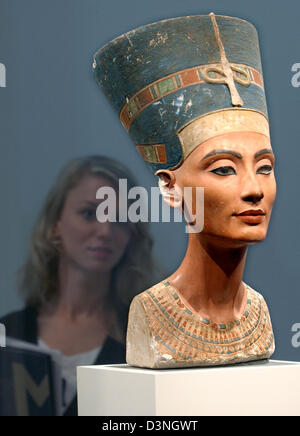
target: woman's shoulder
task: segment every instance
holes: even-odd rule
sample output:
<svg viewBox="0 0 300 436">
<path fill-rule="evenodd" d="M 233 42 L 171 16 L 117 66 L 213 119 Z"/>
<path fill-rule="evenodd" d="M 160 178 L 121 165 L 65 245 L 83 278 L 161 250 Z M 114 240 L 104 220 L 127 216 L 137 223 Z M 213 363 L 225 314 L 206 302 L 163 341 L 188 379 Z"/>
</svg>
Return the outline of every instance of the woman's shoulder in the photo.
<svg viewBox="0 0 300 436">
<path fill-rule="evenodd" d="M 29 307 L 25 307 L 22 309 L 15 311 L 9 313 L 0 318 L 0 322 L 3 323 L 7 323 L 7 325 L 11 324 L 12 323 L 17 322 L 20 320 L 25 320 L 29 318 L 30 317 L 37 316 L 37 308 L 33 306 L 27 306 Z"/>
<path fill-rule="evenodd" d="M 11 312 L 4 316 L 0 318 L 0 322 L 5 326 L 6 336 L 29 342 L 36 342 L 37 330 L 37 319 L 38 311 L 37 307 L 33 306 L 28 306 L 23 309 Z"/>
<path fill-rule="evenodd" d="M 124 344 L 121 343 L 115 339 L 110 336 L 108 336 L 105 342 L 101 351 L 96 360 L 95 364 L 99 365 L 102 364 L 112 364 L 125 363 L 125 360 L 126 352 Z"/>
</svg>

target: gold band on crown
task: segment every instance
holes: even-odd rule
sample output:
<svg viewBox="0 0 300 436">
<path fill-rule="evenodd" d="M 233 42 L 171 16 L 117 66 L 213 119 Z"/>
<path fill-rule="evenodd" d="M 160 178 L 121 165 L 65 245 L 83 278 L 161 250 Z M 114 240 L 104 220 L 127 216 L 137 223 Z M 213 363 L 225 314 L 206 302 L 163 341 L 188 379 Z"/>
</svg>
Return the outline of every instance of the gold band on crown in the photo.
<svg viewBox="0 0 300 436">
<path fill-rule="evenodd" d="M 241 132 L 245 131 L 261 133 L 270 138 L 269 127 L 269 123 L 266 117 L 259 112 L 247 109 L 223 109 L 220 111 L 206 114 L 194 120 L 178 132 L 177 134 L 181 143 L 183 152 L 182 161 L 199 145 L 209 139 L 226 133 L 235 132 Z"/>
</svg>

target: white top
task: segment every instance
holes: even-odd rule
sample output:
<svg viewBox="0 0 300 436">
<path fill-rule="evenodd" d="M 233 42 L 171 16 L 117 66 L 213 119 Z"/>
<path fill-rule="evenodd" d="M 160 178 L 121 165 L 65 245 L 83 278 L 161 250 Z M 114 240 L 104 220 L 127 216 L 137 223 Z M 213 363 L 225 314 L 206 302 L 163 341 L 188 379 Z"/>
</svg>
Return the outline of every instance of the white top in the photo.
<svg viewBox="0 0 300 436">
<path fill-rule="evenodd" d="M 64 413 L 72 401 L 76 394 L 77 389 L 76 370 L 76 366 L 93 365 L 99 353 L 103 346 L 98 347 L 87 352 L 73 355 L 67 356 L 63 354 L 58 350 L 50 348 L 48 345 L 39 338 L 38 340 L 38 344 L 40 348 L 46 351 L 53 351 L 57 352 L 53 355 L 53 359 L 58 366 L 59 366 L 61 370 L 62 384 L 62 414 Z"/>
</svg>

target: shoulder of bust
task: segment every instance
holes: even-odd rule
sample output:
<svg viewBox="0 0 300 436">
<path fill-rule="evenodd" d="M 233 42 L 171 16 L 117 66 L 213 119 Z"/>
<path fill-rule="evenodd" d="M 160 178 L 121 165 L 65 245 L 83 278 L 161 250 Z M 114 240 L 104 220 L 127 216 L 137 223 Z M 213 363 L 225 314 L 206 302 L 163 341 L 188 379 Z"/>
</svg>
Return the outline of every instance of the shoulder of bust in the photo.
<svg viewBox="0 0 300 436">
<path fill-rule="evenodd" d="M 244 284 L 245 284 L 247 288 L 251 295 L 255 296 L 260 299 L 264 300 L 264 298 L 262 294 L 258 291 L 248 284 L 244 282 Z"/>
</svg>

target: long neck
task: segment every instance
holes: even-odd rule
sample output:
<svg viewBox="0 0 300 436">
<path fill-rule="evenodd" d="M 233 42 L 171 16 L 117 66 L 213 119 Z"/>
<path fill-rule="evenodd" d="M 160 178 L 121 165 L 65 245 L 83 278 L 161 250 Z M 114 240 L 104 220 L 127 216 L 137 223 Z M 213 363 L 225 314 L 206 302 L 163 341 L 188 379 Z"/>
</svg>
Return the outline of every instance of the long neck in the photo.
<svg viewBox="0 0 300 436">
<path fill-rule="evenodd" d="M 230 248 L 211 237 L 190 233 L 187 251 L 182 263 L 176 272 L 169 277 L 170 282 L 179 290 L 181 295 L 186 302 L 194 311 L 198 312 L 216 322 L 225 322 L 239 316 L 246 302 L 246 292 L 242 280 L 247 251 L 247 247 Z"/>
</svg>

